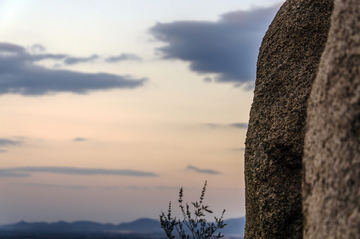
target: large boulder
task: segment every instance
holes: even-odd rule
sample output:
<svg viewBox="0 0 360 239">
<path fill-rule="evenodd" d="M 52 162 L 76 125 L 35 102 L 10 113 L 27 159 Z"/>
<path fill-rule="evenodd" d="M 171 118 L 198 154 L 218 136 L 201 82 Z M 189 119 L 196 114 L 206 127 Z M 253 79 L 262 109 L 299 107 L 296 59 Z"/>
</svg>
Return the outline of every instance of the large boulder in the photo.
<svg viewBox="0 0 360 239">
<path fill-rule="evenodd" d="M 360 234 L 360 19 L 360 4 L 358 0 L 335 0 L 335 7 L 331 22 L 331 27 L 326 47 L 322 56 L 317 77 L 314 83 L 309 102 L 303 163 L 304 161 L 303 207 L 305 219 L 304 224 L 304 238 L 310 239 L 327 238 L 359 238 Z"/>
<path fill-rule="evenodd" d="M 301 193 L 302 183 L 302 163 L 307 103 L 312 84 L 316 76 L 319 62 L 325 45 L 330 25 L 330 18 L 333 6 L 333 0 L 287 0 L 282 6 L 270 26 L 263 40 L 260 50 L 257 66 L 257 77 L 246 140 L 245 161 L 246 205 L 246 220 L 245 239 L 256 238 L 290 238 L 295 239 L 302 238 L 303 230 L 302 197 Z"/>
</svg>

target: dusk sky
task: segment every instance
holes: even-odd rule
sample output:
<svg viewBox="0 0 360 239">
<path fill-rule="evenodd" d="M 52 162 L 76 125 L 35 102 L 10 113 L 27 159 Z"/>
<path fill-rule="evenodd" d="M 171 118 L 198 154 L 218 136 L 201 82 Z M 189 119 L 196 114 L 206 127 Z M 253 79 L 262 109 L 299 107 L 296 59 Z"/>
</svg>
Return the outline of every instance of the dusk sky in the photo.
<svg viewBox="0 0 360 239">
<path fill-rule="evenodd" d="M 256 62 L 261 40 L 282 2 L 275 0 L 133 0 L 129 1 L 115 0 L 0 0 L 0 161 L 0 224 L 14 223 L 23 220 L 48 222 L 86 220 L 115 223 L 128 222 L 142 217 L 157 218 L 161 210 L 166 211 L 170 199 L 173 203 L 173 210 L 178 211 L 177 202 L 180 186 L 184 187 L 184 201 L 189 202 L 198 200 L 205 180 L 209 182 L 204 201 L 217 217 L 226 208 L 225 219 L 245 216 L 244 173 L 244 145 L 255 80 Z"/>
</svg>

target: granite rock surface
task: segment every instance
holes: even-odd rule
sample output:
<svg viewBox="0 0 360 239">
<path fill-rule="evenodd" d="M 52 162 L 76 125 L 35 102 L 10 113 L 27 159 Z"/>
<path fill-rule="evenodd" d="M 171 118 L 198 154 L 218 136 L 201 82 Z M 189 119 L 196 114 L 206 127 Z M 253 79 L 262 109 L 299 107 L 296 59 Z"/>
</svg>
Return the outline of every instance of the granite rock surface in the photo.
<svg viewBox="0 0 360 239">
<path fill-rule="evenodd" d="M 257 66 L 257 77 L 246 140 L 245 161 L 246 207 L 245 239 L 258 238 L 286 238 L 299 239 L 303 237 L 302 188 L 302 162 L 307 112 L 307 104 L 312 84 L 316 76 L 320 58 L 323 52 L 330 26 L 330 18 L 333 7 L 333 0 L 287 0 L 282 6 L 271 24 L 263 40 L 260 50 Z"/>
<path fill-rule="evenodd" d="M 303 198 L 304 222 L 304 238 L 310 239 L 327 238 L 360 238 L 360 232 L 360 4 L 358 0 L 335 0 L 335 6 L 331 21 L 331 26 L 327 43 L 319 67 L 319 72 L 313 86 L 309 101 L 303 162 L 304 166 Z"/>
</svg>

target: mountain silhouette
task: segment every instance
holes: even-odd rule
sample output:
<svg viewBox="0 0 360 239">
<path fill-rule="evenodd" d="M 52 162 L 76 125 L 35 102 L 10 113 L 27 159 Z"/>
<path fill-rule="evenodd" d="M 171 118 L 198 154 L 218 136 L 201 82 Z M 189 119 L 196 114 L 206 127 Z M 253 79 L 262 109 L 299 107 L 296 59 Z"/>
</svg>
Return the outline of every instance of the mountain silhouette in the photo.
<svg viewBox="0 0 360 239">
<path fill-rule="evenodd" d="M 0 226 L 0 232 L 20 232 L 43 233 L 100 233 L 104 232 L 131 233 L 141 233 L 164 234 L 164 232 L 160 225 L 159 220 L 147 218 L 141 218 L 131 222 L 122 223 L 117 225 L 110 223 L 100 223 L 89 221 L 76 221 L 71 223 L 62 221 L 52 223 L 40 222 L 29 222 L 21 221 L 17 223 Z M 228 225 L 219 231 L 224 235 L 237 235 L 244 236 L 245 217 L 232 219 L 223 221 Z"/>
</svg>

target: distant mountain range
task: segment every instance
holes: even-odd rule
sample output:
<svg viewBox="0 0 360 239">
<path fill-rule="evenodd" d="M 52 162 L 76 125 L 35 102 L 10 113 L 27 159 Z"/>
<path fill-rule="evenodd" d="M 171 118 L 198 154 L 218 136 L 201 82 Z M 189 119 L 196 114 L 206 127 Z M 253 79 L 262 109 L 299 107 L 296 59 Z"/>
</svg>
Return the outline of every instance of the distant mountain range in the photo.
<svg viewBox="0 0 360 239">
<path fill-rule="evenodd" d="M 53 223 L 39 222 L 31 222 L 20 221 L 18 223 L 0 226 L 0 232 L 19 232 L 42 233 L 100 233 L 104 232 L 125 233 L 138 233 L 161 234 L 165 234 L 158 220 L 147 218 L 142 218 L 131 222 L 118 224 L 118 225 L 107 223 L 106 224 L 88 221 L 76 221 L 71 223 L 62 221 Z M 240 238 L 244 235 L 245 217 L 240 218 L 225 220 L 226 226 L 220 231 L 226 236 L 232 236 Z"/>
</svg>

